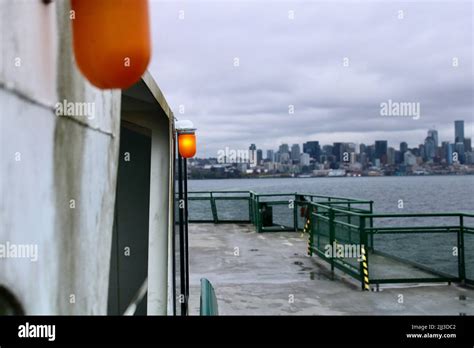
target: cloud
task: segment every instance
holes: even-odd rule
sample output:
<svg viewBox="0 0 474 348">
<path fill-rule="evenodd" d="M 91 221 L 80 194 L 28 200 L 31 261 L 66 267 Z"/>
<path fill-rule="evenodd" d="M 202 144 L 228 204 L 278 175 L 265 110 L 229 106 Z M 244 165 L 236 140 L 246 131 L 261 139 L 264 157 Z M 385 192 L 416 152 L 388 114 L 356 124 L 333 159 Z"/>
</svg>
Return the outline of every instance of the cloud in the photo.
<svg viewBox="0 0 474 348">
<path fill-rule="evenodd" d="M 465 119 L 467 136 L 472 136 L 473 122 L 473 66 L 472 7 L 469 2 L 454 1 L 401 3 L 376 1 L 295 2 L 273 1 L 254 2 L 242 1 L 186 1 L 182 2 L 150 1 L 153 39 L 153 57 L 150 69 L 178 118 L 190 118 L 198 128 L 198 156 L 215 156 L 218 150 L 227 147 L 245 150 L 251 142 L 264 149 L 277 149 L 281 142 L 302 143 L 311 139 L 324 143 L 343 141 L 370 143 L 377 139 L 387 139 L 392 147 L 404 140 L 414 147 L 423 141 L 428 129 L 435 127 L 440 132 L 440 139 L 452 141 L 454 136 L 454 120 Z M 421 117 L 418 121 L 407 118 L 385 118 L 380 116 L 380 103 L 389 99 L 406 102 L 420 102 Z M 185 105 L 185 115 L 178 114 L 179 105 Z M 288 114 L 289 104 L 294 106 L 294 114 Z M 457 59 L 459 66 L 452 67 L 453 59 Z M 289 19 L 289 11 L 294 11 L 294 19 Z M 240 66 L 233 66 L 237 57 Z"/>
</svg>

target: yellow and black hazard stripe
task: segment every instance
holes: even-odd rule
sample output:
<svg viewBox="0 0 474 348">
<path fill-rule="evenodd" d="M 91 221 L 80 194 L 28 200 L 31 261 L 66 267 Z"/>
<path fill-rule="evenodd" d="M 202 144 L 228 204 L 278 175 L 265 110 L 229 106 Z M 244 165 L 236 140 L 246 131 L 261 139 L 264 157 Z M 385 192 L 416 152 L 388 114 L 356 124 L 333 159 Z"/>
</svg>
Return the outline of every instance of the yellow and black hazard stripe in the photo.
<svg viewBox="0 0 474 348">
<path fill-rule="evenodd" d="M 310 219 L 308 218 L 303 229 L 303 234 L 308 233 L 309 233 L 308 245 L 307 254 L 310 256 L 312 256 L 312 252 L 313 236 L 311 232 Z"/>
<path fill-rule="evenodd" d="M 362 261 L 363 281 L 363 290 L 370 291 L 369 277 L 368 268 L 368 264 L 367 259 L 366 250 L 364 245 L 361 246 Z"/>
</svg>

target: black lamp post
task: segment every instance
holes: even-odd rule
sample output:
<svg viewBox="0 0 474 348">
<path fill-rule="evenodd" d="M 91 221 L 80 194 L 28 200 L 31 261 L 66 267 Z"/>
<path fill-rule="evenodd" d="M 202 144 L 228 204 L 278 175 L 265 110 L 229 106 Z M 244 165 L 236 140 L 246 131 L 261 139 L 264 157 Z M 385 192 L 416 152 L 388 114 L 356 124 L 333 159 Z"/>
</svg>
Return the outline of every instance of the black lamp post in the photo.
<svg viewBox="0 0 474 348">
<path fill-rule="evenodd" d="M 188 206 L 187 183 L 187 158 L 193 157 L 196 151 L 196 143 L 195 130 L 191 121 L 176 121 L 176 128 L 178 140 L 178 191 L 179 203 L 178 201 L 179 217 L 180 247 L 180 268 L 181 294 L 180 298 L 182 315 L 187 315 L 188 311 L 189 289 L 189 258 L 188 235 Z"/>
</svg>

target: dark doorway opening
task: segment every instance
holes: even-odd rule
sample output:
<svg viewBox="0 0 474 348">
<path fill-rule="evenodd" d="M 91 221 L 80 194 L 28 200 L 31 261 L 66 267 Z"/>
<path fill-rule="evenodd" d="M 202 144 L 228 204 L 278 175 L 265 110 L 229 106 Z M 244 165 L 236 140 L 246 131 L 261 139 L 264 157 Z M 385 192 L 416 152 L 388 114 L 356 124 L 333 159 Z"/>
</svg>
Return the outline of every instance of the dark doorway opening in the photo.
<svg viewBox="0 0 474 348">
<path fill-rule="evenodd" d="M 136 297 L 140 288 L 147 278 L 148 270 L 149 216 L 151 144 L 151 131 L 123 121 L 121 127 L 118 174 L 115 209 L 109 282 L 108 315 L 122 315 Z M 135 315 L 147 315 L 147 296 L 145 295 L 137 304 Z"/>
</svg>

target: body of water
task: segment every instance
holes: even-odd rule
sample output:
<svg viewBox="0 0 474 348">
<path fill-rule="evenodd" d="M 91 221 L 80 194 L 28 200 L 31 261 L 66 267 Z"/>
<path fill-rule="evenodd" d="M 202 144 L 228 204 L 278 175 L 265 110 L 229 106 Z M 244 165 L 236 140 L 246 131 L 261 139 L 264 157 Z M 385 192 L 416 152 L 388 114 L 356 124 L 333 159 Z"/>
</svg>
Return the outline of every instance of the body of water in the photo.
<svg viewBox="0 0 474 348">
<path fill-rule="evenodd" d="M 474 176 L 408 176 L 406 177 L 354 177 L 320 178 L 282 178 L 260 179 L 232 179 L 210 180 L 189 180 L 189 191 L 212 190 L 250 190 L 260 193 L 309 193 L 333 196 L 347 197 L 374 201 L 374 212 L 402 212 L 406 213 L 425 212 L 474 212 Z M 398 208 L 399 200 L 403 200 L 403 209 Z"/>
</svg>

